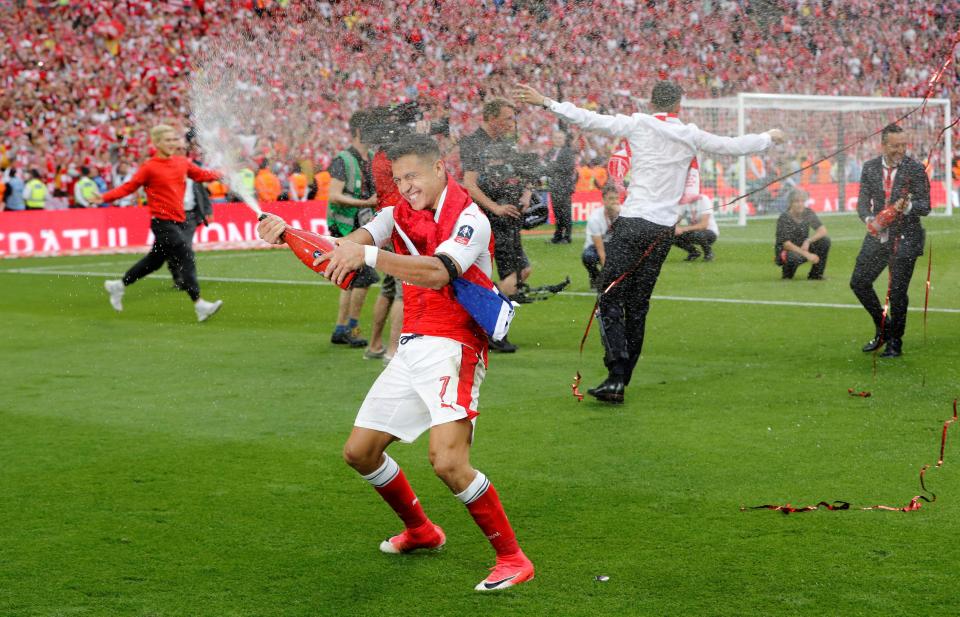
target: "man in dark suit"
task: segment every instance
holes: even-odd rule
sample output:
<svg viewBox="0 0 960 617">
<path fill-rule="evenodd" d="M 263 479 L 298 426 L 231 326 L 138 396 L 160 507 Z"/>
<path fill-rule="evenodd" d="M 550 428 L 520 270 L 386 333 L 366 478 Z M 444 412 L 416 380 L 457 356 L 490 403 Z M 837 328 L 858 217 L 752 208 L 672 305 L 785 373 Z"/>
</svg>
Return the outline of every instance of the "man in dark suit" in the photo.
<svg viewBox="0 0 960 617">
<path fill-rule="evenodd" d="M 556 225 L 554 234 L 551 242 L 555 244 L 571 242 L 571 198 L 577 180 L 576 163 L 576 153 L 568 144 L 569 137 L 567 133 L 557 129 L 553 134 L 553 141 L 554 147 L 548 154 L 545 161 L 547 168 L 550 194 Z"/>
<path fill-rule="evenodd" d="M 857 213 L 868 227 L 849 285 L 873 320 L 876 334 L 863 348 L 863 352 L 873 352 L 886 342 L 882 357 L 899 357 L 902 353 L 902 338 L 905 328 L 908 303 L 908 289 L 916 260 L 924 251 L 925 233 L 919 218 L 930 213 L 930 184 L 923 165 L 906 154 L 907 136 L 899 125 L 891 124 L 883 129 L 881 139 L 882 156 L 865 163 L 862 170 Z M 889 314 L 885 316 L 883 307 L 873 288 L 873 283 L 885 268 L 889 268 Z"/>
</svg>

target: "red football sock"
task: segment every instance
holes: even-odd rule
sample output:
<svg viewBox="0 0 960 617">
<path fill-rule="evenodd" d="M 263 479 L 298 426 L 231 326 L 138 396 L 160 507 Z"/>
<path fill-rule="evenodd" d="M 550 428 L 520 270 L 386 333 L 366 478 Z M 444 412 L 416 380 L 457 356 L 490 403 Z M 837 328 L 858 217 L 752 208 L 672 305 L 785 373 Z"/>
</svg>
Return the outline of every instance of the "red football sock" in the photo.
<svg viewBox="0 0 960 617">
<path fill-rule="evenodd" d="M 482 473 L 478 472 L 477 477 L 465 491 L 457 495 L 465 504 L 469 512 L 493 547 L 498 557 L 513 555 L 520 551 L 514 532 L 504 511 L 497 492 Z"/>
<path fill-rule="evenodd" d="M 382 466 L 373 473 L 363 476 L 400 517 L 406 528 L 411 529 L 424 525 L 429 520 L 424 511 L 403 472 L 392 458 L 384 454 L 385 461 Z"/>
</svg>

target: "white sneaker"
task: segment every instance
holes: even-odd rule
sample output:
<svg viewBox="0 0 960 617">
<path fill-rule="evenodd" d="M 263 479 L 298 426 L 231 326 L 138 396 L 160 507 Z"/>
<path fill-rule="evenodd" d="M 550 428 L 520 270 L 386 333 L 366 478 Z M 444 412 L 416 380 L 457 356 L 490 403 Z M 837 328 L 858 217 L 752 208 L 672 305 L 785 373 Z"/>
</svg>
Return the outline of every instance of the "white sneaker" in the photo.
<svg viewBox="0 0 960 617">
<path fill-rule="evenodd" d="M 122 303 L 122 299 L 125 292 L 125 287 L 121 280 L 106 280 L 104 283 L 104 287 L 109 295 L 109 300 L 112 307 L 119 312 L 123 310 Z"/>
<path fill-rule="evenodd" d="M 222 300 L 218 300 L 214 302 L 210 302 L 200 299 L 195 304 L 195 310 L 199 322 L 205 321 L 216 313 L 222 306 Z"/>
</svg>

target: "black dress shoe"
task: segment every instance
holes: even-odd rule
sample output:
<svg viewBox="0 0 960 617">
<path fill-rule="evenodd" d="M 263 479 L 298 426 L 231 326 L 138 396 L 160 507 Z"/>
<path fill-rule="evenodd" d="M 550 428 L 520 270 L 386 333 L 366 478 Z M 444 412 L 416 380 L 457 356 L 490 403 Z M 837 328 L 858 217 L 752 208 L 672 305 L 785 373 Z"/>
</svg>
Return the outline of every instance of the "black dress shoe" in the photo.
<svg viewBox="0 0 960 617">
<path fill-rule="evenodd" d="M 695 251 L 693 252 L 689 252 L 687 256 L 683 260 L 687 262 L 695 261 L 700 258 L 700 253 Z"/>
<path fill-rule="evenodd" d="M 491 351 L 502 353 L 515 353 L 519 347 L 509 342 L 507 338 L 505 337 L 498 341 L 494 341 L 491 337 L 489 340 L 489 347 Z"/>
<path fill-rule="evenodd" d="M 881 332 L 877 332 L 873 338 L 865 345 L 861 348 L 863 352 L 868 353 L 875 351 L 881 347 L 883 343 L 883 337 Z"/>
<path fill-rule="evenodd" d="M 624 402 L 624 384 L 622 380 L 609 378 L 595 388 L 588 389 L 588 394 L 602 401 L 618 404 Z"/>
<path fill-rule="evenodd" d="M 901 339 L 891 338 L 887 343 L 884 352 L 879 357 L 890 358 L 900 357 L 902 354 L 902 343 Z"/>
</svg>

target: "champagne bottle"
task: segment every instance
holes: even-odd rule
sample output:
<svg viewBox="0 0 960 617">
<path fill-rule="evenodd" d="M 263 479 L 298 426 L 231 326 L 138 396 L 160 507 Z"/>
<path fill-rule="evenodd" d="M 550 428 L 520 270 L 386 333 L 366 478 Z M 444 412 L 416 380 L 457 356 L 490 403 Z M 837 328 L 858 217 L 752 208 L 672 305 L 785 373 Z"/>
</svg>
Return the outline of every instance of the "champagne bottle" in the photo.
<svg viewBox="0 0 960 617">
<path fill-rule="evenodd" d="M 299 259 L 309 268 L 319 273 L 324 273 L 328 265 L 328 261 L 323 261 L 318 266 L 314 266 L 314 260 L 322 254 L 326 254 L 336 249 L 335 245 L 329 237 L 288 226 L 281 236 L 281 238 Z M 343 289 L 348 289 L 357 272 L 350 272 L 339 285 Z M 267 216 L 263 215 L 261 219 Z"/>
</svg>

